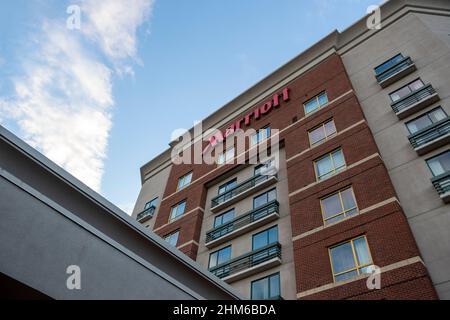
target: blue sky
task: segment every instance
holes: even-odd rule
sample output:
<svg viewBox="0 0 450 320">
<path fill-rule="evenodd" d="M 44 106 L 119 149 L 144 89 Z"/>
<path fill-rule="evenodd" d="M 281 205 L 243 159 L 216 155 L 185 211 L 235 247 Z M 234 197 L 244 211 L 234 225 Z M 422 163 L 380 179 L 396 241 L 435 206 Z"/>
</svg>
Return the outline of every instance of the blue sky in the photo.
<svg viewBox="0 0 450 320">
<path fill-rule="evenodd" d="M 5 0 L 0 2 L 0 123 L 32 145 L 127 212 L 131 210 L 140 188 L 139 167 L 167 148 L 172 132 L 178 128 L 191 128 L 194 121 L 205 117 L 335 29 L 342 30 L 364 16 L 369 5 L 378 4 L 380 0 L 190 0 L 83 0 Z M 70 30 L 66 28 L 67 7 L 74 4 L 81 7 L 81 29 Z"/>
</svg>

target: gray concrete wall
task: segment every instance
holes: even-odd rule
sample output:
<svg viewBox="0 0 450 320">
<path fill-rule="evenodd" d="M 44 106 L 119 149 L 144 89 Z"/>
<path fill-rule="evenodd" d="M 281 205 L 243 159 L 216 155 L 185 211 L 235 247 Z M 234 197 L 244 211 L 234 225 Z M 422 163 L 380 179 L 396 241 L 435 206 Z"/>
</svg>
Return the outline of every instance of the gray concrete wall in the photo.
<svg viewBox="0 0 450 320">
<path fill-rule="evenodd" d="M 390 175 L 402 206 L 408 219 L 423 258 L 439 295 L 443 299 L 450 299 L 450 207 L 441 201 L 430 180 L 432 176 L 424 160 L 450 148 L 448 145 L 423 156 L 418 156 L 413 149 L 407 137 L 409 134 L 404 123 L 439 105 L 450 115 L 450 21 L 449 16 L 428 15 L 409 13 L 390 25 L 390 21 L 383 21 L 387 25 L 382 30 L 350 50 L 344 53 L 342 57 L 353 85 Z M 426 83 L 431 83 L 441 97 L 441 101 L 403 120 L 398 119 L 390 106 L 389 93 L 420 77 Z M 417 71 L 404 78 L 383 90 L 376 81 L 373 68 L 399 53 L 411 57 L 417 67 Z"/>
<path fill-rule="evenodd" d="M 274 273 L 280 272 L 281 284 L 281 294 L 284 299 L 296 300 L 296 289 L 295 274 L 293 258 L 293 248 L 291 224 L 289 207 L 286 162 L 284 149 L 280 149 L 280 166 L 278 174 L 278 182 L 240 201 L 218 213 L 212 213 L 210 209 L 211 203 L 211 199 L 217 195 L 219 186 L 227 181 L 237 178 L 237 182 L 240 183 L 252 177 L 254 173 L 254 165 L 246 167 L 228 178 L 213 185 L 208 189 L 204 219 L 203 220 L 197 261 L 203 266 L 208 267 L 209 257 L 210 253 L 232 244 L 232 259 L 252 251 L 252 235 L 265 230 L 276 225 L 278 226 L 279 241 L 282 246 L 282 265 L 230 284 L 235 288 L 246 298 L 250 298 L 250 292 L 251 282 Z M 277 199 L 280 204 L 280 218 L 256 229 L 235 238 L 217 247 L 209 249 L 205 246 L 206 238 L 206 233 L 213 228 L 214 218 L 222 213 L 234 207 L 236 217 L 246 213 L 253 209 L 253 198 L 256 196 L 272 189 L 277 188 Z"/>
</svg>

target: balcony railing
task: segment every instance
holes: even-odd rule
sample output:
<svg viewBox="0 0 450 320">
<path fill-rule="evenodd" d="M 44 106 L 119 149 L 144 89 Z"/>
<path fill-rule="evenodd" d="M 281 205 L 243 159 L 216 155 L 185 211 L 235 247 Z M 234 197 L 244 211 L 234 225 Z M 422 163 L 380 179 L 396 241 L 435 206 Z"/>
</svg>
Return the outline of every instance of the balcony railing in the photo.
<svg viewBox="0 0 450 320">
<path fill-rule="evenodd" d="M 141 212 L 137 215 L 137 221 L 140 222 L 144 222 L 149 219 L 152 218 L 156 208 L 154 206 L 150 206 L 150 207 Z"/>
<path fill-rule="evenodd" d="M 252 223 L 261 219 L 279 210 L 279 205 L 278 201 L 274 200 L 261 207 L 255 209 L 226 223 L 207 232 L 206 237 L 206 243 L 213 241 L 222 237 L 232 232 Z"/>
<path fill-rule="evenodd" d="M 397 113 L 398 113 L 405 109 L 406 109 L 427 98 L 435 94 L 436 94 L 436 92 L 434 88 L 433 88 L 431 84 L 429 84 L 411 93 L 399 100 L 391 104 L 392 108 L 396 114 Z"/>
<path fill-rule="evenodd" d="M 281 244 L 275 243 L 262 248 L 256 250 L 242 256 L 232 259 L 213 268 L 208 270 L 220 278 L 224 278 L 240 271 L 248 269 L 275 258 L 281 259 Z"/>
<path fill-rule="evenodd" d="M 450 133 L 450 116 L 440 121 L 427 128 L 425 128 L 413 134 L 408 137 L 414 149 L 418 148 L 435 140 L 445 135 Z"/>
<path fill-rule="evenodd" d="M 441 196 L 445 194 L 450 191 L 450 171 L 435 177 L 432 180 L 432 182 L 434 186 L 437 191 Z"/>
<path fill-rule="evenodd" d="M 380 83 L 391 77 L 396 74 L 408 68 L 414 64 L 410 57 L 405 57 L 397 63 L 393 65 L 392 66 L 381 73 L 376 75 L 376 80 Z"/>
<path fill-rule="evenodd" d="M 229 200 L 251 188 L 252 188 L 261 183 L 267 180 L 272 176 L 267 175 L 263 175 L 259 174 L 261 175 L 256 175 L 233 188 L 228 191 L 221 194 L 215 197 L 211 200 L 211 208 L 217 207 L 219 205 Z"/>
</svg>

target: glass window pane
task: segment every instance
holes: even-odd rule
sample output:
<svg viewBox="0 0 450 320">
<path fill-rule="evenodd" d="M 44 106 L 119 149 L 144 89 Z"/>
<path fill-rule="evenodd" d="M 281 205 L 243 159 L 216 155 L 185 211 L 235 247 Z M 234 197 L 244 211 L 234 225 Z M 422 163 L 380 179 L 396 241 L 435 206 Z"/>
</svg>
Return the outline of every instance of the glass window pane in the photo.
<svg viewBox="0 0 450 320">
<path fill-rule="evenodd" d="M 316 161 L 316 167 L 317 175 L 319 179 L 323 179 L 323 178 L 327 177 L 330 172 L 333 171 L 333 165 L 331 159 L 331 158 L 328 154 L 328 156 Z"/>
<path fill-rule="evenodd" d="M 382 73 L 389 68 L 397 63 L 403 59 L 403 55 L 401 54 L 398 55 L 387 61 L 381 65 L 375 68 L 375 71 L 377 75 L 378 75 Z"/>
<path fill-rule="evenodd" d="M 178 215 L 182 215 L 185 211 L 186 203 L 185 201 L 181 203 L 178 206 L 178 207 L 177 211 Z"/>
<path fill-rule="evenodd" d="M 262 195 L 255 197 L 253 203 L 253 209 L 258 208 L 263 205 L 267 203 L 267 194 L 262 194 Z"/>
<path fill-rule="evenodd" d="M 280 278 L 279 274 L 278 274 L 271 276 L 269 280 L 270 285 L 268 286 L 270 287 L 269 298 L 273 298 L 279 296 L 280 296 Z"/>
<path fill-rule="evenodd" d="M 253 236 L 252 245 L 253 250 L 256 250 L 265 246 L 268 244 L 268 237 L 267 232 L 263 232 Z"/>
<path fill-rule="evenodd" d="M 278 242 L 278 227 L 273 227 L 275 228 L 271 228 L 268 232 L 268 244 L 272 244 Z"/>
<path fill-rule="evenodd" d="M 268 192 L 268 197 L 267 202 L 270 202 L 277 199 L 277 196 L 276 189 L 273 189 Z"/>
<path fill-rule="evenodd" d="M 326 93 L 322 93 L 324 94 L 321 94 L 318 98 L 320 106 L 323 106 L 328 103 L 328 98 Z"/>
<path fill-rule="evenodd" d="M 314 111 L 318 109 L 318 102 L 316 98 L 313 99 L 309 101 L 305 104 L 305 111 L 307 114 Z"/>
<path fill-rule="evenodd" d="M 353 192 L 351 188 L 350 188 L 341 192 L 342 200 L 344 207 L 345 210 L 351 209 L 356 207 L 356 203 L 354 197 Z"/>
<path fill-rule="evenodd" d="M 437 122 L 446 118 L 447 116 L 443 109 L 439 107 L 440 108 L 434 109 L 436 110 L 431 111 L 429 115 L 431 120 L 433 123 Z"/>
<path fill-rule="evenodd" d="M 216 252 L 215 252 L 210 255 L 209 266 L 209 268 L 212 268 L 216 266 L 217 264 L 217 257 L 218 253 Z"/>
<path fill-rule="evenodd" d="M 338 282 L 343 281 L 354 277 L 358 275 L 357 271 L 356 270 L 346 273 L 342 274 L 335 277 L 337 283 Z"/>
<path fill-rule="evenodd" d="M 336 133 L 336 128 L 333 120 L 328 122 L 324 125 L 326 133 L 326 134 L 328 137 Z"/>
<path fill-rule="evenodd" d="M 269 298 L 269 282 L 268 278 L 265 278 L 260 280 L 252 282 L 252 299 L 255 300 L 264 300 Z"/>
<path fill-rule="evenodd" d="M 323 128 L 322 126 L 314 130 L 309 133 L 311 144 L 315 144 L 320 141 L 324 140 L 326 138 L 324 126 Z"/>
<path fill-rule="evenodd" d="M 341 203 L 339 196 L 339 194 L 336 194 L 332 196 L 322 200 L 322 201 L 323 212 L 325 219 L 335 215 L 342 212 L 343 211 Z"/>
<path fill-rule="evenodd" d="M 391 98 L 393 102 L 397 101 L 409 94 L 411 93 L 411 89 L 407 86 L 391 94 Z"/>
<path fill-rule="evenodd" d="M 447 152 L 432 159 L 428 160 L 428 163 L 434 175 L 437 176 L 446 172 L 450 171 L 450 151 Z"/>
<path fill-rule="evenodd" d="M 410 87 L 411 91 L 415 91 L 423 87 L 424 85 L 424 84 L 421 79 L 419 79 L 415 81 L 408 86 Z"/>
<path fill-rule="evenodd" d="M 408 123 L 407 126 L 411 134 L 413 134 L 418 131 L 427 127 L 431 125 L 432 123 L 430 119 L 427 115 L 425 115 L 421 117 Z"/>
<path fill-rule="evenodd" d="M 331 249 L 331 255 L 333 266 L 333 270 L 335 274 L 343 272 L 356 267 L 353 254 L 352 247 L 350 242 L 338 246 Z"/>
<path fill-rule="evenodd" d="M 371 263 L 371 260 L 366 241 L 364 237 L 362 237 L 355 240 L 354 239 L 354 244 L 359 266 L 366 265 Z"/>
<path fill-rule="evenodd" d="M 188 174 L 185 179 L 184 184 L 185 186 L 190 184 L 192 179 L 192 172 Z"/>
<path fill-rule="evenodd" d="M 345 161 L 344 159 L 342 150 L 338 150 L 332 154 L 332 155 L 334 161 L 335 169 L 337 170 L 343 168 L 345 165 Z"/>
<path fill-rule="evenodd" d="M 218 252 L 217 265 L 227 262 L 231 257 L 231 247 L 226 247 Z"/>
</svg>

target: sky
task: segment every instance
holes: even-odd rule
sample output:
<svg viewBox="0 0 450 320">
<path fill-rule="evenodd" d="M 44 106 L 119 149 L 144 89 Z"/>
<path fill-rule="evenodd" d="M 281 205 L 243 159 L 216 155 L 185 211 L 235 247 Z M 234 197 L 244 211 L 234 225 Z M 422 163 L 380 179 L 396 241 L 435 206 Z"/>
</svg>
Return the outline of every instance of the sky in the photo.
<svg viewBox="0 0 450 320">
<path fill-rule="evenodd" d="M 174 131 L 181 128 L 191 128 L 195 121 L 203 119 L 285 63 L 336 29 L 342 31 L 365 15 L 368 7 L 381 1 L 374 0 L 96 0 L 1 0 L 0 5 L 0 124 L 15 134 L 126 212 L 131 213 L 140 189 L 140 167 L 166 149 Z"/>
</svg>

